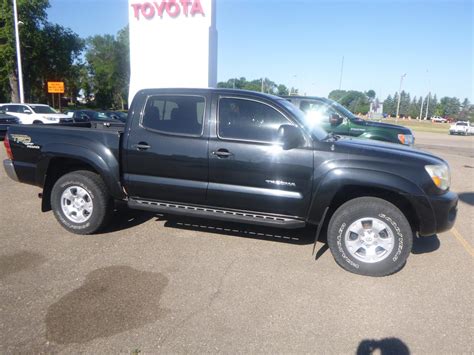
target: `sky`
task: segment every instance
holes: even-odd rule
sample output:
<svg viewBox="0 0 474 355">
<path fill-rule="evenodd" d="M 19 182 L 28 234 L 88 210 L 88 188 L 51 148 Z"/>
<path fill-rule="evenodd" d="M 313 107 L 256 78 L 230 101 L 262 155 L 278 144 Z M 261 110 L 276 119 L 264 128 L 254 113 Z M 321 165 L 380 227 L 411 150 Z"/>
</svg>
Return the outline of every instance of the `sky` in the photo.
<svg viewBox="0 0 474 355">
<path fill-rule="evenodd" d="M 414 96 L 426 95 L 430 91 L 440 97 L 453 96 L 474 102 L 473 84 L 474 80 L 474 55 L 473 34 L 474 8 L 472 0 L 310 0 L 217 0 L 218 60 L 218 81 L 224 81 L 236 77 L 245 77 L 249 80 L 266 77 L 280 84 L 297 87 L 302 94 L 327 97 L 330 91 L 339 88 L 343 56 L 344 58 L 341 89 L 365 91 L 373 89 L 382 100 L 398 91 L 401 76 L 406 73 L 401 88 Z M 128 0 L 50 0 L 49 20 L 70 28 L 83 38 L 98 34 L 115 34 L 128 23 Z"/>
</svg>

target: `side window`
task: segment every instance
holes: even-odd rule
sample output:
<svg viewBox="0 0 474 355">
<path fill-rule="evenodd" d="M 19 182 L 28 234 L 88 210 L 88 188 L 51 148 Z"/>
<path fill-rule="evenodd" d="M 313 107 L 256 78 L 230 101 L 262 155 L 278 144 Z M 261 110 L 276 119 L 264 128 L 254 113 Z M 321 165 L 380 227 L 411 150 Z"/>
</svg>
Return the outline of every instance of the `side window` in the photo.
<svg viewBox="0 0 474 355">
<path fill-rule="evenodd" d="M 336 127 L 343 123 L 343 119 L 336 110 L 332 107 L 323 103 L 311 101 L 302 100 L 300 104 L 300 109 L 311 119 L 316 121 L 324 126 L 329 125 L 333 127 Z"/>
<path fill-rule="evenodd" d="M 6 106 L 5 107 L 5 111 L 8 112 L 14 112 L 19 113 L 20 111 L 20 106 L 18 105 L 8 105 Z"/>
<path fill-rule="evenodd" d="M 244 99 L 230 98 L 221 98 L 219 101 L 219 112 L 218 125 L 219 137 L 223 138 L 245 140 L 255 141 L 272 142 L 277 139 L 279 127 L 284 124 L 292 125 L 280 112 L 270 106 L 259 102 Z"/>
<path fill-rule="evenodd" d="M 143 127 L 167 133 L 192 135 L 199 136 L 202 134 L 203 120 L 205 104 L 205 98 L 198 96 L 178 96 L 157 95 L 148 97 L 142 121 Z"/>
</svg>

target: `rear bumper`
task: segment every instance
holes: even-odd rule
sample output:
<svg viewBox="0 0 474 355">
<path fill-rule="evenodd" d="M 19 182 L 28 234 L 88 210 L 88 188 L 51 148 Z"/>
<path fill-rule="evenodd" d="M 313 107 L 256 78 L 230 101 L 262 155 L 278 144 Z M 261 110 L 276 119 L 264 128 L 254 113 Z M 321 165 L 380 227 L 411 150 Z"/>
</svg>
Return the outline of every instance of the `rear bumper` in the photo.
<svg viewBox="0 0 474 355">
<path fill-rule="evenodd" d="M 6 173 L 11 179 L 18 182 L 19 180 L 14 167 L 13 162 L 13 161 L 9 159 L 5 159 L 3 162 L 3 166 Z"/>
<path fill-rule="evenodd" d="M 419 215 L 420 225 L 419 236 L 429 236 L 449 230 L 453 227 L 457 216 L 457 211 L 458 197 L 456 193 L 450 191 L 446 193 L 438 196 L 427 196 L 427 204 L 424 204 L 425 207 Z"/>
</svg>

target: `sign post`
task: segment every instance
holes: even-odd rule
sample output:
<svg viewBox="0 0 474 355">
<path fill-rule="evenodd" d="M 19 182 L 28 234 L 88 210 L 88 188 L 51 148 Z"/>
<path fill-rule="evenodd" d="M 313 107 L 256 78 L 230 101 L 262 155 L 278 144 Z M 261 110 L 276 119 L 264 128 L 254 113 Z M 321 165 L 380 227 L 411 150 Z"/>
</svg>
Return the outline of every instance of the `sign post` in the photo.
<svg viewBox="0 0 474 355">
<path fill-rule="evenodd" d="M 53 108 L 54 106 L 54 94 L 60 94 L 58 95 L 59 99 L 59 110 L 61 110 L 61 93 L 62 95 L 65 91 L 65 89 L 64 82 L 49 82 L 47 83 L 48 87 L 48 93 L 52 94 L 53 104 Z"/>
<path fill-rule="evenodd" d="M 178 87 L 214 87 L 217 83 L 217 37 L 215 7 L 215 0 L 159 0 L 155 1 L 129 0 L 130 55 L 131 71 L 129 95 L 129 106 L 137 92 L 142 89 L 149 88 Z"/>
</svg>

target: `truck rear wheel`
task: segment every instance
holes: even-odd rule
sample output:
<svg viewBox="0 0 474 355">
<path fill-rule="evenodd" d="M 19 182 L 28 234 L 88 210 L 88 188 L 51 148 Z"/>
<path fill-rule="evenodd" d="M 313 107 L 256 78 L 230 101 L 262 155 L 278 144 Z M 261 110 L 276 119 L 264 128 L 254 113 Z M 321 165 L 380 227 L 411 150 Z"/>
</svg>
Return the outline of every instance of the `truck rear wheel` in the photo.
<svg viewBox="0 0 474 355">
<path fill-rule="evenodd" d="M 67 230 L 73 233 L 83 235 L 95 233 L 105 226 L 109 221 L 113 208 L 113 202 L 102 179 L 99 175 L 89 171 L 76 171 L 65 175 L 59 178 L 53 187 L 51 194 L 51 206 L 55 216 L 59 223 Z"/>
<path fill-rule="evenodd" d="M 373 197 L 362 197 L 348 201 L 337 209 L 329 222 L 327 238 L 330 250 L 337 263 L 345 269 L 353 273 L 370 276 L 384 276 L 394 273 L 403 267 L 412 249 L 413 237 L 412 229 L 408 221 L 401 211 L 394 205 L 382 199 Z"/>
</svg>

